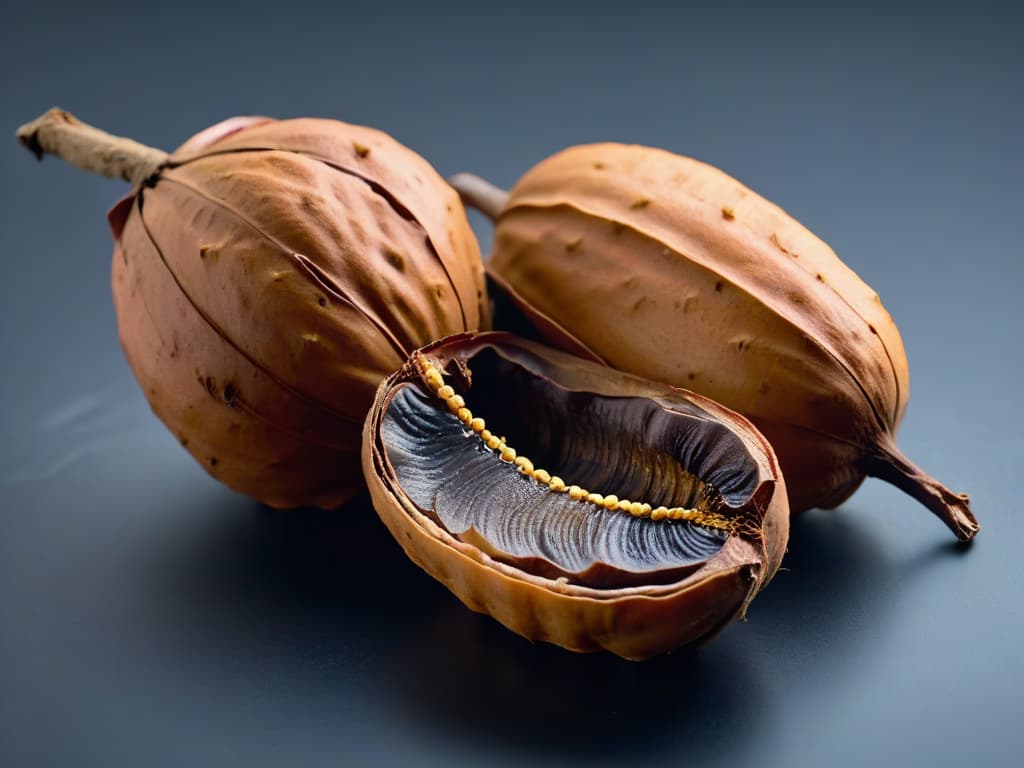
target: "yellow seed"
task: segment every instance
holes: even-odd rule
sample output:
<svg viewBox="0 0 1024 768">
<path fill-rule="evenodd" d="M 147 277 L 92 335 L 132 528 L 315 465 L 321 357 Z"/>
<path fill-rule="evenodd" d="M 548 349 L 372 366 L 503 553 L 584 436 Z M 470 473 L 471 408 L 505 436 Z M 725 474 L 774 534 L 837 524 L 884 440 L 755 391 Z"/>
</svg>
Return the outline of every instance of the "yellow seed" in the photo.
<svg viewBox="0 0 1024 768">
<path fill-rule="evenodd" d="M 652 509 L 651 504 L 619 499 L 614 493 L 604 497 L 601 493 L 591 493 L 577 485 L 567 486 L 563 479 L 543 469 L 535 469 L 531 460 L 518 454 L 514 449 L 505 444 L 506 438 L 496 436 L 486 428 L 484 419 L 472 415 L 462 396 L 456 394 L 451 386 L 443 384 L 443 375 L 431 362 L 422 362 L 421 367 L 425 380 L 446 403 L 451 411 L 465 424 L 478 434 L 489 449 L 498 451 L 501 461 L 514 464 L 520 473 L 531 476 L 538 484 L 545 485 L 551 490 L 557 492 L 567 492 L 573 501 L 583 500 L 610 511 L 615 510 L 626 512 L 635 517 L 648 517 L 653 520 L 698 520 L 713 527 L 720 525 L 718 519 L 707 515 L 702 516 L 697 511 L 678 507 L 668 508 L 662 505 Z"/>
<path fill-rule="evenodd" d="M 486 428 L 484 419 L 472 415 L 463 397 L 455 393 L 453 387 L 444 384 L 443 374 L 430 361 L 423 361 L 421 367 L 425 380 L 446 403 L 451 411 L 477 434 L 489 449 L 498 451 L 502 461 L 514 464 L 519 472 L 530 476 L 538 483 L 556 492 L 567 492 L 573 501 L 583 500 L 611 511 L 616 510 L 627 512 L 636 517 L 649 517 L 653 520 L 663 520 L 692 519 L 698 516 L 697 511 L 676 507 L 670 509 L 662 506 L 652 509 L 651 505 L 619 498 L 613 494 L 605 496 L 599 493 L 591 493 L 577 485 L 567 486 L 562 478 L 554 476 L 544 469 L 535 469 L 531 460 L 518 454 L 515 450 L 505 444 L 507 438 L 496 436 Z M 710 525 L 716 524 L 708 518 Z"/>
</svg>

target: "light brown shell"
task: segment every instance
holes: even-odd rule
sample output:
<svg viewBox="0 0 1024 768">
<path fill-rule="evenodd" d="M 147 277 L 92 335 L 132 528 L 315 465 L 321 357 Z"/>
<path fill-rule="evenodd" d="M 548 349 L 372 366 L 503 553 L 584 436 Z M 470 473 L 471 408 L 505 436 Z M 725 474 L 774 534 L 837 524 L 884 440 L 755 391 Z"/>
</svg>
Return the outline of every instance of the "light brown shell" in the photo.
<svg viewBox="0 0 1024 768">
<path fill-rule="evenodd" d="M 786 213 L 717 168 L 655 148 L 608 143 L 572 147 L 546 159 L 526 173 L 510 192 L 497 220 L 489 275 L 513 298 L 548 342 L 647 378 L 698 391 L 748 416 L 771 441 L 785 472 L 792 510 L 838 505 L 856 489 L 869 471 L 896 483 L 931 507 L 963 539 L 978 530 L 966 500 L 921 473 L 895 448 L 894 435 L 904 413 L 909 393 L 908 365 L 900 334 L 876 293 L 836 256 L 832 249 Z"/>
<path fill-rule="evenodd" d="M 411 350 L 452 332 L 489 327 L 479 250 L 458 197 L 425 160 L 380 131 L 331 120 L 236 118 L 203 131 L 174 153 L 158 175 L 117 206 L 109 216 L 116 241 L 113 263 L 113 291 L 123 349 L 154 411 L 209 473 L 233 488 L 276 507 L 337 506 L 363 487 L 358 458 L 361 426 L 380 380 L 401 366 Z"/>
<path fill-rule="evenodd" d="M 469 609 L 490 615 L 515 632 L 531 640 L 550 642 L 577 652 L 605 650 L 629 659 L 641 660 L 689 643 L 707 640 L 740 614 L 777 571 L 785 551 L 789 528 L 785 485 L 770 445 L 745 418 L 704 397 L 639 379 L 504 333 L 462 334 L 423 348 L 422 353 L 442 367 L 450 360 L 463 361 L 484 347 L 493 346 L 506 356 L 528 366 L 527 358 L 544 361 L 543 376 L 557 373 L 559 384 L 573 389 L 605 394 L 689 400 L 739 435 L 760 467 L 761 484 L 756 497 L 761 514 L 763 537 L 759 543 L 734 534 L 700 570 L 673 584 L 610 589 L 596 589 L 538 576 L 494 559 L 471 544 L 458 540 L 425 515 L 404 493 L 390 469 L 380 432 L 381 422 L 390 392 L 420 375 L 411 363 L 381 384 L 364 431 L 362 460 L 375 510 L 411 560 L 449 588 Z"/>
</svg>

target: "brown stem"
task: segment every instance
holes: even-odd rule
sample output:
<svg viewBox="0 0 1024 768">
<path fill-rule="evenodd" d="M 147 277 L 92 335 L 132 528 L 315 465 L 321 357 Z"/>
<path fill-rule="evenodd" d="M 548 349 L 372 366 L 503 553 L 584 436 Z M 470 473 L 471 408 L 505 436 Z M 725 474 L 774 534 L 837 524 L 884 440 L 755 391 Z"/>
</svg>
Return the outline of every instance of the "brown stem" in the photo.
<svg viewBox="0 0 1024 768">
<path fill-rule="evenodd" d="M 112 178 L 125 180 L 136 186 L 155 174 L 167 160 L 168 154 L 126 138 L 114 136 L 81 122 L 71 114 L 58 108 L 52 108 L 40 117 L 20 127 L 16 134 L 19 142 L 40 159 L 46 154 L 57 156 L 78 168 Z"/>
<path fill-rule="evenodd" d="M 467 173 L 459 173 L 449 178 L 448 182 L 459 194 L 464 204 L 475 208 L 495 222 L 504 208 L 509 196 L 508 192 L 473 174 Z"/>
<path fill-rule="evenodd" d="M 865 458 L 862 463 L 863 468 L 868 474 L 891 483 L 921 502 L 952 530 L 960 541 L 970 541 L 976 534 L 980 527 L 970 508 L 968 495 L 955 493 L 920 469 L 902 453 L 894 443 L 888 442 L 878 446 L 876 453 Z"/>
</svg>

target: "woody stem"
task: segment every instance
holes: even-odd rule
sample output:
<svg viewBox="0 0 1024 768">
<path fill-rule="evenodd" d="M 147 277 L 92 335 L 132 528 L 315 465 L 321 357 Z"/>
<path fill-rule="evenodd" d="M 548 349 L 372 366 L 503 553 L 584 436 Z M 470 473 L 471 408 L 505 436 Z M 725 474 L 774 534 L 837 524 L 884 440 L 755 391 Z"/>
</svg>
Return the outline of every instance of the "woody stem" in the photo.
<svg viewBox="0 0 1024 768">
<path fill-rule="evenodd" d="M 477 209 L 493 221 L 496 221 L 506 204 L 509 196 L 508 192 L 473 174 L 467 173 L 459 173 L 449 178 L 448 182 L 459 194 L 464 204 Z"/>
<path fill-rule="evenodd" d="M 47 154 L 59 157 L 79 169 L 130 182 L 134 187 L 156 173 L 169 157 L 167 153 L 126 138 L 112 135 L 81 122 L 71 114 L 58 108 L 52 108 L 40 117 L 20 127 L 16 134 L 19 142 L 40 159 Z"/>
</svg>

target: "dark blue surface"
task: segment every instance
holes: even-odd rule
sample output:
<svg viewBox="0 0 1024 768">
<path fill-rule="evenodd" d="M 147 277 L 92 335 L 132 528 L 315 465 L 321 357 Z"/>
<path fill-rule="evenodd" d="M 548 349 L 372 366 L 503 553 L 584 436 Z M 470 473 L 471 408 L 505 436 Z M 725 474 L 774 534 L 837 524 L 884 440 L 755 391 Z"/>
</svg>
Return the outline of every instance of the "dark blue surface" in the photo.
<svg viewBox="0 0 1024 768">
<path fill-rule="evenodd" d="M 245 12 L 183 4 L 84 4 L 7 10 L 0 31 L 6 149 L 0 152 L 5 274 L 0 286 L 0 393 L 0 765 L 337 765 L 352 757 L 381 764 L 589 764 L 1017 766 L 1024 614 L 1018 583 L 1021 352 L 1024 15 L 1010 3 L 814 6 L 805 9 L 704 4 L 692 11 L 592 4 L 574 12 L 551 3 L 469 6 L 251 4 Z M 120 353 L 109 291 L 110 242 L 103 215 L 125 188 L 51 161 L 38 165 L 14 144 L 13 129 L 56 103 L 98 126 L 168 149 L 213 122 L 235 113 L 332 116 L 382 127 L 426 156 L 445 174 L 469 169 L 507 185 L 533 163 L 568 144 L 610 138 L 659 145 L 718 165 L 790 211 L 821 236 L 878 291 L 903 333 L 911 364 L 912 397 L 900 444 L 923 468 L 971 496 L 984 529 L 969 552 L 952 547 L 949 532 L 911 499 L 873 480 L 837 512 L 811 512 L 796 523 L 785 568 L 739 623 L 706 648 L 639 665 L 530 645 L 469 611 L 404 558 L 364 499 L 339 512 L 273 513 L 216 485 L 150 414 Z"/>
</svg>

